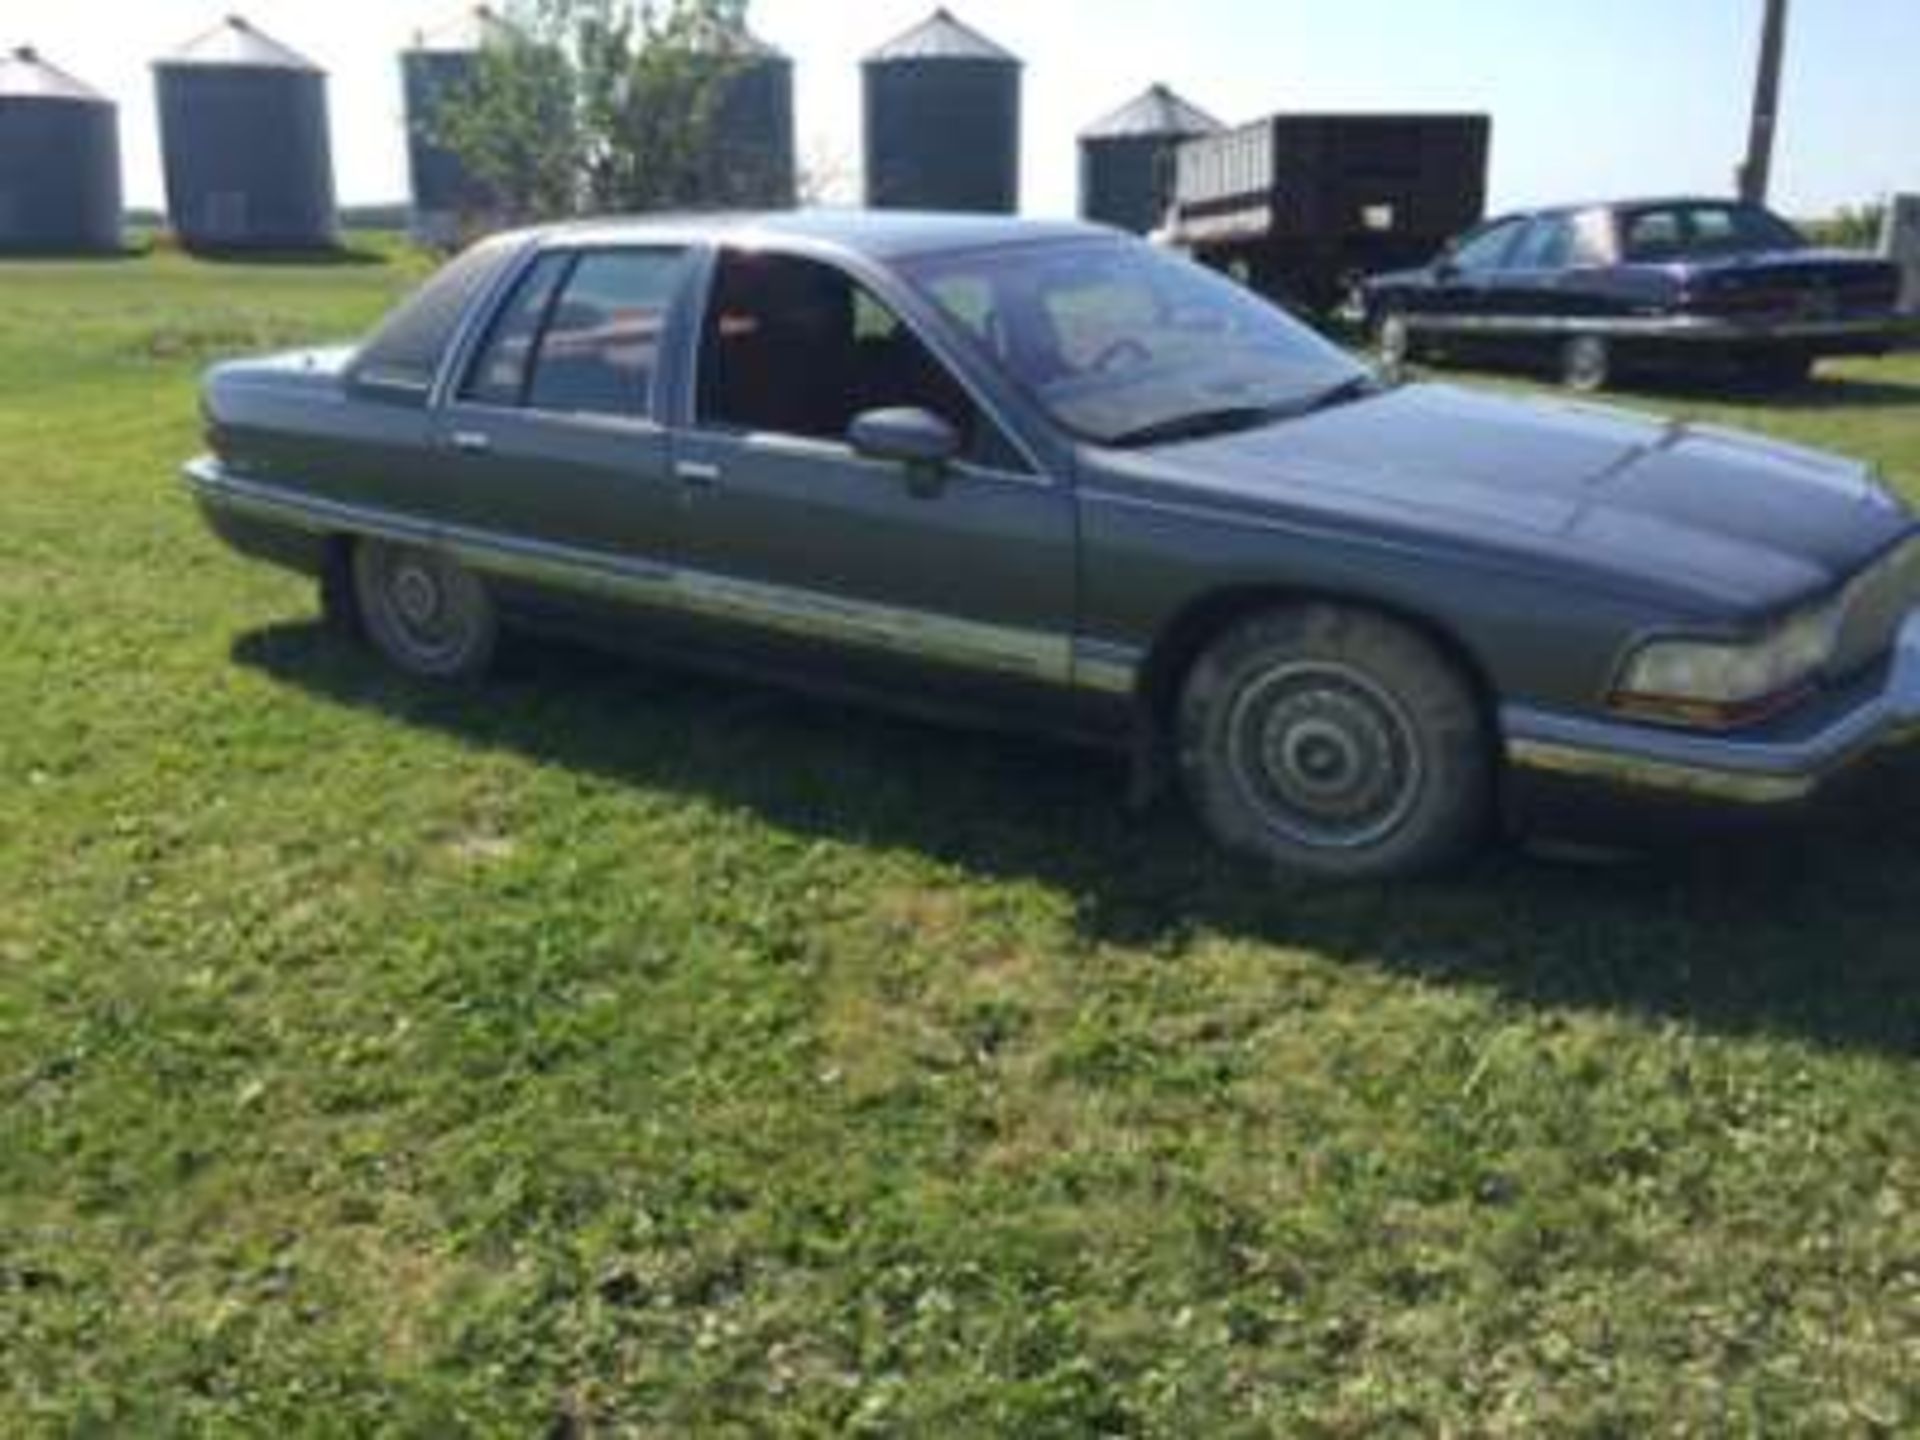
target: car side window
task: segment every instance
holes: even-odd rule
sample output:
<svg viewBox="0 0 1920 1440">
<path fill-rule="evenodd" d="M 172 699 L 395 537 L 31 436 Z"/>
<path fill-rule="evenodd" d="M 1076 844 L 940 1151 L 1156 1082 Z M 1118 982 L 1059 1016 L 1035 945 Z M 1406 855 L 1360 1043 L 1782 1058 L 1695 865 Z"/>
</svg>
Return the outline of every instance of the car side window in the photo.
<svg viewBox="0 0 1920 1440">
<path fill-rule="evenodd" d="M 1557 270 L 1565 267 L 1570 261 L 1574 246 L 1573 225 L 1564 217 L 1541 217 L 1530 223 L 1514 250 L 1508 268 L 1519 270 Z"/>
<path fill-rule="evenodd" d="M 923 408 L 946 419 L 962 435 L 962 455 L 975 465 L 1020 473 L 1030 469 L 1001 431 L 974 403 L 964 387 L 891 308 L 835 266 L 800 257 L 739 251 L 722 252 L 702 333 L 697 400 L 697 420 L 703 427 L 844 442 L 854 419 L 868 410 L 897 407 Z"/>
<path fill-rule="evenodd" d="M 660 249 L 586 251 L 578 259 L 550 310 L 537 345 L 526 401 L 530 409 L 639 418 L 648 414 L 667 316 L 687 272 L 685 251 Z"/>
<path fill-rule="evenodd" d="M 1504 267 L 1510 250 L 1521 231 L 1523 222 L 1511 220 L 1501 222 L 1470 236 L 1455 250 L 1449 260 L 1456 269 L 1469 273 L 1487 272 Z"/>
<path fill-rule="evenodd" d="M 1680 211 L 1671 209 L 1641 211 L 1628 217 L 1625 228 L 1624 249 L 1629 259 L 1645 262 L 1655 262 L 1675 258 L 1685 251 L 1685 236 Z"/>
<path fill-rule="evenodd" d="M 520 281 L 513 294 L 497 314 L 476 362 L 471 366 L 459 393 L 462 399 L 489 405 L 515 407 L 524 403 L 533 350 L 548 311 L 573 259 L 570 253 L 556 252 L 543 255 Z"/>
<path fill-rule="evenodd" d="M 353 374 L 363 383 L 424 394 L 432 387 L 442 360 L 468 310 L 514 258 L 515 246 L 511 241 L 483 241 L 450 262 L 387 318 L 355 357 Z"/>
</svg>

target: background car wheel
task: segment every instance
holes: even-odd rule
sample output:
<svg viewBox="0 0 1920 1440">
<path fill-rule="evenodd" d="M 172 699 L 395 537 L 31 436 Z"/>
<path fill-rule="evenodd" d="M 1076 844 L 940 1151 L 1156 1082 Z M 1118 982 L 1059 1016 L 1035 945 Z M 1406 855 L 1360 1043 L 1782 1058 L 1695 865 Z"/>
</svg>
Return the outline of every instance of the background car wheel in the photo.
<svg viewBox="0 0 1920 1440">
<path fill-rule="evenodd" d="M 1184 684 L 1178 721 L 1180 769 L 1187 792 L 1202 821 L 1226 848 L 1307 876 L 1340 880 L 1381 879 L 1429 871 L 1465 856 L 1481 841 L 1492 807 L 1492 753 L 1482 712 L 1467 679 L 1425 639 L 1408 628 L 1365 611 L 1321 604 L 1262 613 L 1232 626 L 1203 653 Z"/>
<path fill-rule="evenodd" d="M 1566 387 L 1579 393 L 1593 393 L 1605 390 L 1613 378 L 1614 362 L 1612 346 L 1604 337 L 1593 335 L 1578 335 L 1566 341 L 1561 352 L 1561 378 Z"/>
<path fill-rule="evenodd" d="M 408 674 L 435 680 L 465 680 L 484 673 L 491 661 L 497 637 L 497 613 L 482 583 L 450 557 L 422 547 L 364 540 L 355 546 L 352 561 L 355 594 L 366 633 L 385 658 Z"/>
<path fill-rule="evenodd" d="M 1375 349 L 1377 358 L 1382 368 L 1390 374 L 1400 374 L 1411 361 L 1413 352 L 1411 329 L 1404 313 L 1398 310 L 1388 310 L 1378 318 L 1375 328 Z"/>
</svg>

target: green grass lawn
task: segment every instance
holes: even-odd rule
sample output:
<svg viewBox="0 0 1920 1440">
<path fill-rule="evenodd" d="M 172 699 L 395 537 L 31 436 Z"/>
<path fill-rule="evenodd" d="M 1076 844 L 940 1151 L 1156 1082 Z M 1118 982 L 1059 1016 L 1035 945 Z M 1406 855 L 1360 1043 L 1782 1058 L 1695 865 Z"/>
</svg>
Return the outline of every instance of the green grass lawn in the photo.
<svg viewBox="0 0 1920 1440">
<path fill-rule="evenodd" d="M 1334 891 L 1281 887 L 1217 858 L 1177 807 L 1129 819 L 1116 761 L 521 645 L 498 682 L 467 696 L 409 687 L 317 632 L 307 587 L 227 555 L 204 533 L 173 477 L 197 443 L 195 371 L 213 355 L 358 331 L 409 281 L 405 263 L 250 268 L 164 259 L 0 270 L 0 1433 L 1044 1434 L 1911 1433 L 1920 1413 L 1920 766 L 1903 765 L 1834 817 L 1770 841 L 1591 869 L 1502 854 L 1446 884 Z M 1714 406 L 1641 397 L 1868 456 L 1920 496 L 1920 357 L 1845 366 L 1803 400 Z"/>
</svg>

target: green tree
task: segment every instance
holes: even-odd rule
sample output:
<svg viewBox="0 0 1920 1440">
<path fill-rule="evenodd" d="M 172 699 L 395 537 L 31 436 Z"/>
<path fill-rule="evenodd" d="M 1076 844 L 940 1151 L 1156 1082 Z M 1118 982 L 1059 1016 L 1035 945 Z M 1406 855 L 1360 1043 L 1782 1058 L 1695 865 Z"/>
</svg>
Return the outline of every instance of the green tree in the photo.
<svg viewBox="0 0 1920 1440">
<path fill-rule="evenodd" d="M 504 219 L 525 220 L 589 213 L 785 203 L 781 157 L 723 155 L 712 142 L 730 87 L 755 53 L 746 28 L 747 0 L 674 0 L 636 5 L 629 0 L 522 0 L 509 9 L 497 40 L 484 49 L 468 81 L 449 92 L 434 121 L 434 134 L 492 194 Z"/>
</svg>

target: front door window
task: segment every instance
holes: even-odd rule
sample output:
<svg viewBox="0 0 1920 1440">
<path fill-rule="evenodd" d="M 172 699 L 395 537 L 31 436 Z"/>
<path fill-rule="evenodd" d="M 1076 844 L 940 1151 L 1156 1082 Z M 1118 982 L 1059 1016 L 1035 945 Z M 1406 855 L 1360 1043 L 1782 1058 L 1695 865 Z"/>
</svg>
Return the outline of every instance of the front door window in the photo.
<svg viewBox="0 0 1920 1440">
<path fill-rule="evenodd" d="M 901 407 L 925 409 L 947 420 L 963 438 L 963 458 L 986 469 L 1025 471 L 1017 452 L 949 370 L 886 304 L 836 267 L 801 257 L 729 251 L 722 255 L 702 339 L 697 400 L 698 424 L 710 430 L 782 435 L 843 444 L 856 417 L 870 410 Z"/>
</svg>

